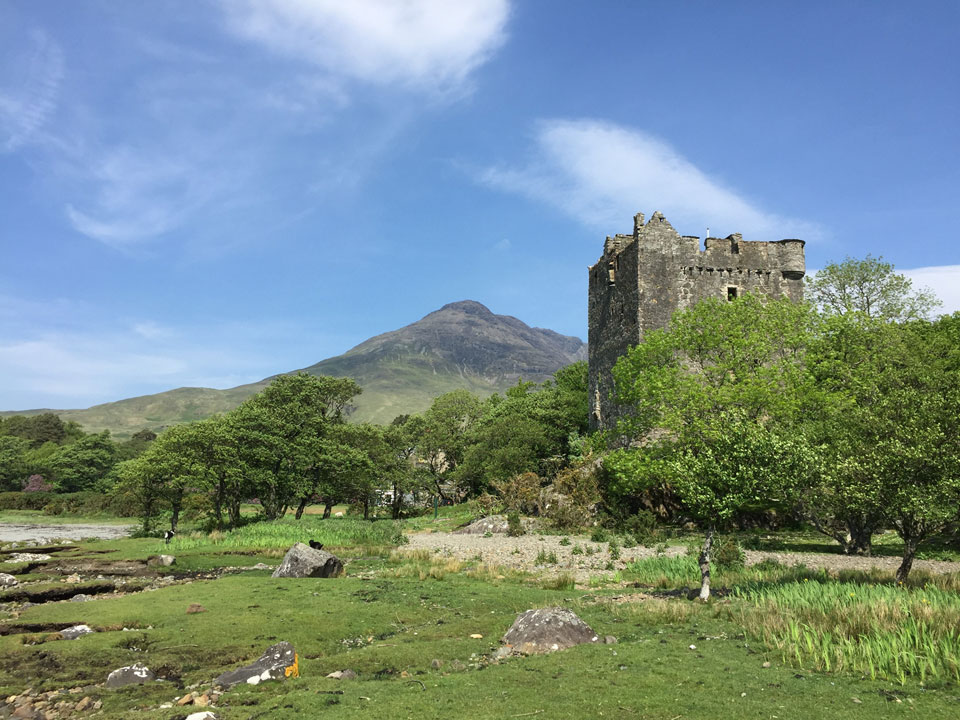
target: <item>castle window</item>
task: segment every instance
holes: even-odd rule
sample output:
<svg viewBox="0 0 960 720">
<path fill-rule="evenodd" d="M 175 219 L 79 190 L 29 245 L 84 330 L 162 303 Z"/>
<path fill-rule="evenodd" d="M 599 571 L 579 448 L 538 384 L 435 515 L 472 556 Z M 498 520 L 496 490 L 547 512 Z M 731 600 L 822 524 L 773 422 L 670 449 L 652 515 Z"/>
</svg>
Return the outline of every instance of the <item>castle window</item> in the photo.
<svg viewBox="0 0 960 720">
<path fill-rule="evenodd" d="M 610 262 L 608 265 L 608 285 L 611 286 L 615 285 L 616 272 L 614 263 Z"/>
<path fill-rule="evenodd" d="M 737 297 L 738 291 L 737 287 L 727 287 L 727 297 L 728 301 L 734 301 Z"/>
</svg>

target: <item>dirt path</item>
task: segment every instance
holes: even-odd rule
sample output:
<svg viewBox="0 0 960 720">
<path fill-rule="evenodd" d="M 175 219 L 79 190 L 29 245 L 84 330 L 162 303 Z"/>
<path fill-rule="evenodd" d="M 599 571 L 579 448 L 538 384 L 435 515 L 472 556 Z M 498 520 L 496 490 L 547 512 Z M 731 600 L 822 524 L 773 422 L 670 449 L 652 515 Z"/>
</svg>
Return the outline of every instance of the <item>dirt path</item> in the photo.
<svg viewBox="0 0 960 720">
<path fill-rule="evenodd" d="M 619 560 L 611 561 L 608 543 L 596 543 L 584 538 L 570 538 L 570 545 L 560 545 L 562 537 L 530 534 L 519 537 L 510 537 L 504 534 L 495 534 L 490 537 L 479 535 L 443 533 L 417 533 L 408 536 L 410 550 L 426 549 L 442 557 L 449 557 L 461 560 L 477 560 L 490 565 L 498 565 L 518 570 L 535 571 L 546 575 L 571 574 L 579 582 L 587 582 L 591 576 L 609 575 L 636 559 L 656 556 L 657 552 L 652 548 L 639 547 L 621 548 Z M 850 557 L 841 555 L 810 553 L 746 551 L 748 566 L 772 558 L 786 565 L 802 564 L 812 568 L 824 568 L 834 571 L 846 569 L 859 570 L 878 568 L 894 572 L 901 560 L 895 557 Z M 960 572 L 960 562 L 916 560 L 913 568 L 937 573 Z M 677 556 L 686 554 L 686 546 L 669 546 L 664 554 L 668 556 Z M 558 562 L 537 565 L 537 557 L 541 552 L 545 555 L 555 554 Z M 574 548 L 579 548 L 582 554 L 574 554 Z M 613 570 L 609 570 L 609 562 L 613 562 Z"/>
<path fill-rule="evenodd" d="M 33 544 L 47 544 L 59 541 L 69 540 L 74 541 L 86 538 L 111 539 L 126 537 L 136 527 L 132 525 L 107 525 L 85 524 L 43 525 L 14 523 L 0 523 L 0 542 L 27 542 Z"/>
</svg>

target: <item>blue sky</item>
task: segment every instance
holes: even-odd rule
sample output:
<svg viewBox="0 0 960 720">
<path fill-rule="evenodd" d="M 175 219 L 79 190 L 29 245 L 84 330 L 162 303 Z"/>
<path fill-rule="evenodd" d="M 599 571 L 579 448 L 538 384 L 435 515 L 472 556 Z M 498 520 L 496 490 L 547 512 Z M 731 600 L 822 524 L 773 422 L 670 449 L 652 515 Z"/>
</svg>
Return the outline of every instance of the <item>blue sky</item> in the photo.
<svg viewBox="0 0 960 720">
<path fill-rule="evenodd" d="M 229 387 L 332 357 L 375 334 L 407 324 L 448 302 L 470 298 L 535 325 L 586 338 L 586 267 L 599 257 L 604 235 L 631 231 L 633 213 L 661 210 L 683 235 L 743 233 L 749 241 L 804 237 L 809 269 L 849 256 L 880 255 L 940 295 L 949 311 L 960 309 L 957 197 L 960 189 L 960 2 L 560 2 L 556 0 L 174 0 L 154 3 L 0 0 L 0 408 L 76 407 L 183 386 Z"/>
</svg>

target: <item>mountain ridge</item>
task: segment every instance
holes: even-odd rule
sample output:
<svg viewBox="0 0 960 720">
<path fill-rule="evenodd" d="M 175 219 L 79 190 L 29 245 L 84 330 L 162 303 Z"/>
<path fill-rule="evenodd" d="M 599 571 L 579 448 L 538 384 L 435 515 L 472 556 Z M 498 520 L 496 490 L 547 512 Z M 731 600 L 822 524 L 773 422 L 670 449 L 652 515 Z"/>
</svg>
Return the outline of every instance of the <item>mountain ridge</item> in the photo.
<svg viewBox="0 0 960 720">
<path fill-rule="evenodd" d="M 256 382 L 221 390 L 201 387 L 186 387 L 98 404 L 85 409 L 35 409 L 23 411 L 0 411 L 0 415 L 56 413 L 63 419 L 79 422 L 88 432 L 108 429 L 120 439 L 145 427 L 156 431 L 175 423 L 195 421 L 230 409 L 268 385 L 274 377 L 294 372 L 354 378 L 363 388 L 350 419 L 387 423 L 397 415 L 424 411 L 438 394 L 462 388 L 483 396 L 503 391 L 521 379 L 541 383 L 561 367 L 586 358 L 586 346 L 579 338 L 563 335 L 552 330 L 528 326 L 516 317 L 496 314 L 475 300 L 451 302 L 408 325 L 369 338 L 341 354 L 293 371 L 273 375 Z"/>
</svg>

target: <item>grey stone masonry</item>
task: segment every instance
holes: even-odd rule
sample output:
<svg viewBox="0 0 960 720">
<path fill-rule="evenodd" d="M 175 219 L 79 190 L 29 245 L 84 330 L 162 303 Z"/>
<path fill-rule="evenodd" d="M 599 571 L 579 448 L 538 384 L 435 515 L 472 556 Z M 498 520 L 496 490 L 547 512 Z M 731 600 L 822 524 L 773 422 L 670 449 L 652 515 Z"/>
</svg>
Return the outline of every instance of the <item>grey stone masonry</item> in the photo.
<svg viewBox="0 0 960 720">
<path fill-rule="evenodd" d="M 723 238 L 707 237 L 701 249 L 699 236 L 680 236 L 660 212 L 655 212 L 647 223 L 642 213 L 635 216 L 633 234 L 607 237 L 602 257 L 589 269 L 588 352 L 591 409 L 590 424 L 593 429 L 609 429 L 615 427 L 619 412 L 611 397 L 613 389 L 612 369 L 618 358 L 642 341 L 645 332 L 667 326 L 674 312 L 711 297 L 731 300 L 748 292 L 787 297 L 795 301 L 803 300 L 803 278 L 805 274 L 804 240 L 790 239 L 771 242 L 744 241 L 738 232 Z"/>
</svg>

